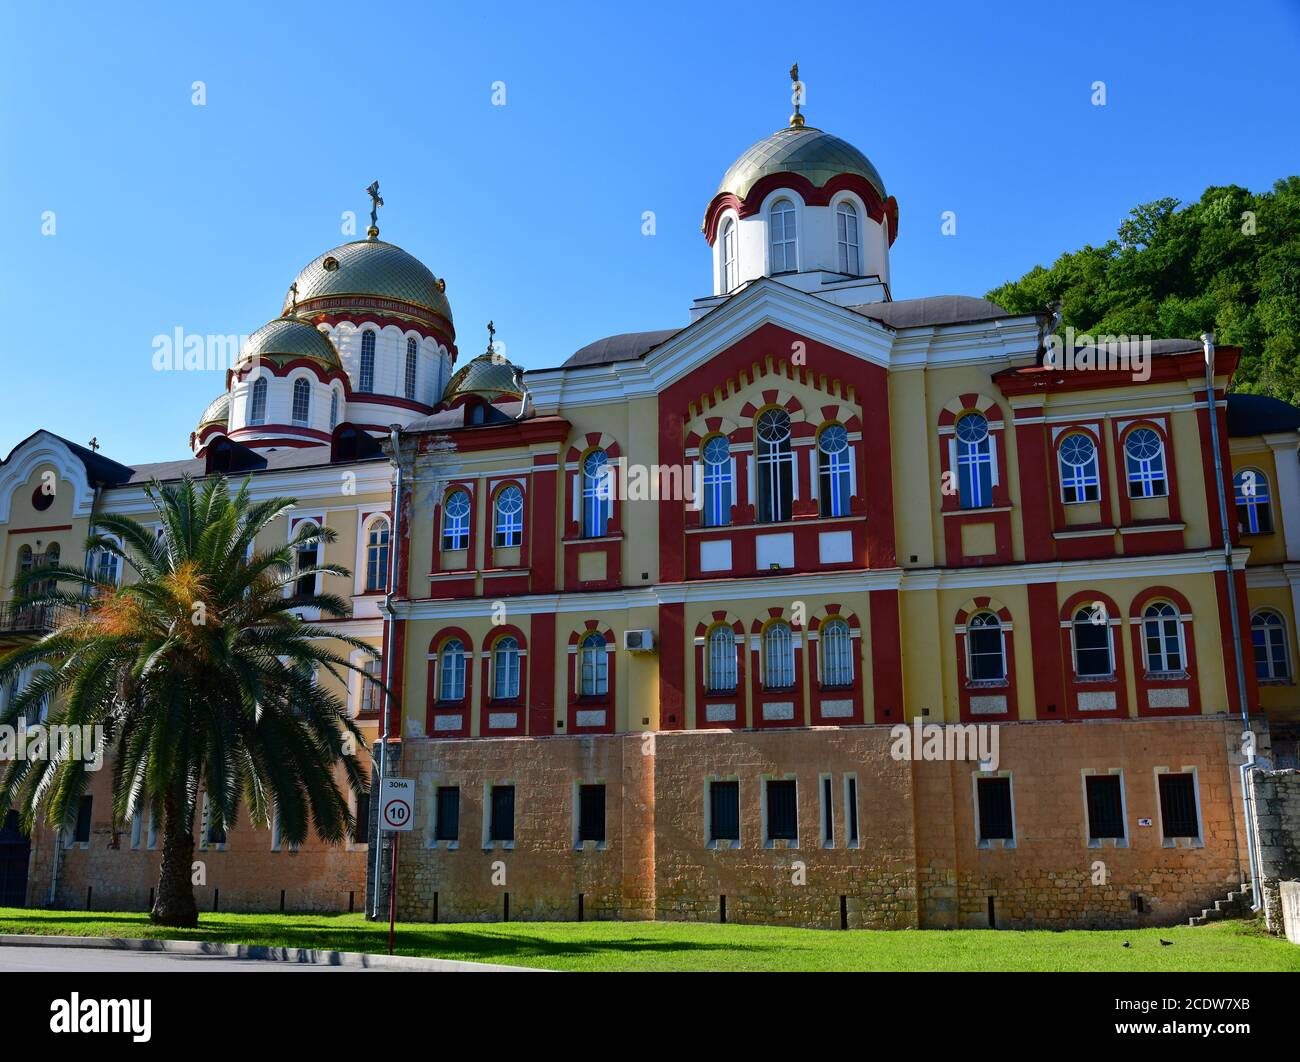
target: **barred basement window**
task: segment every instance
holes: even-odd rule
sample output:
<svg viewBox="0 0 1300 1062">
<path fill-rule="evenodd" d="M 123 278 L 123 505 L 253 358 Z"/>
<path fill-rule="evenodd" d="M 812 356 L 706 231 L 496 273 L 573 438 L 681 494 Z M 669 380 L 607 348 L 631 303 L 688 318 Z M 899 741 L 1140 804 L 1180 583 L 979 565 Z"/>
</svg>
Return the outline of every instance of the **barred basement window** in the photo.
<svg viewBox="0 0 1300 1062">
<path fill-rule="evenodd" d="M 490 805 L 489 840 L 495 842 L 514 842 L 515 801 L 515 787 L 511 785 L 498 785 L 490 788 Z"/>
<path fill-rule="evenodd" d="M 740 841 L 739 804 L 739 783 L 735 781 L 712 781 L 709 786 L 710 816 L 709 841 L 714 842 L 721 840 Z"/>
<path fill-rule="evenodd" d="M 797 806 L 797 784 L 795 780 L 768 780 L 766 784 L 767 802 L 767 841 L 783 840 L 798 841 Z"/>
<path fill-rule="evenodd" d="M 1122 839 L 1127 835 L 1122 807 L 1121 779 L 1119 775 L 1091 775 L 1085 777 L 1089 834 L 1090 840 L 1111 839 Z"/>
<path fill-rule="evenodd" d="M 603 784 L 580 785 L 578 794 L 579 804 L 579 829 L 578 840 L 580 844 L 587 841 L 602 843 L 606 840 L 605 822 L 606 818 L 606 788 Z"/>
<path fill-rule="evenodd" d="M 1010 840 L 1014 839 L 1012 809 L 1011 781 L 1008 777 L 977 778 L 977 785 L 979 820 L 979 840 L 984 841 L 999 839 Z"/>
<path fill-rule="evenodd" d="M 1167 839 L 1182 838 L 1200 838 L 1200 832 L 1196 804 L 1194 774 L 1187 772 L 1162 774 L 1158 776 L 1163 837 Z"/>
<path fill-rule="evenodd" d="M 438 786 L 435 795 L 435 819 L 434 840 L 442 842 L 457 842 L 459 838 L 460 800 L 460 790 L 458 786 Z"/>
</svg>

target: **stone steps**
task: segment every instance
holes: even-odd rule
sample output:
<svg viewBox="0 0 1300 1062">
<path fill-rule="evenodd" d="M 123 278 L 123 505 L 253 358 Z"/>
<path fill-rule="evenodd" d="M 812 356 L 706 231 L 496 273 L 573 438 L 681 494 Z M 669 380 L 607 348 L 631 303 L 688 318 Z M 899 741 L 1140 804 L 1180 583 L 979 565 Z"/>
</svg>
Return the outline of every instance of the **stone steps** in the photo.
<svg viewBox="0 0 1300 1062">
<path fill-rule="evenodd" d="M 1215 900 L 1213 906 L 1202 910 L 1201 915 L 1189 917 L 1189 926 L 1198 926 L 1218 921 L 1252 917 L 1251 907 L 1252 895 L 1251 883 L 1242 883 L 1239 890 L 1230 891 L 1225 898 Z"/>
</svg>

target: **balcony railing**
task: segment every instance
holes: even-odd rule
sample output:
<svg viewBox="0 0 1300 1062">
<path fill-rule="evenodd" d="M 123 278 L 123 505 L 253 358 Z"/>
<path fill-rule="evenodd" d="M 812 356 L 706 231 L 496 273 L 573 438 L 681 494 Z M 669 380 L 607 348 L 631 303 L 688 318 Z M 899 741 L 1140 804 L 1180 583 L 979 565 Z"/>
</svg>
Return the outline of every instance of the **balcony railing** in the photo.
<svg viewBox="0 0 1300 1062">
<path fill-rule="evenodd" d="M 11 603 L 0 603 L 0 633 L 21 633 L 42 634 L 53 630 L 76 610 L 65 605 L 17 606 Z"/>
</svg>

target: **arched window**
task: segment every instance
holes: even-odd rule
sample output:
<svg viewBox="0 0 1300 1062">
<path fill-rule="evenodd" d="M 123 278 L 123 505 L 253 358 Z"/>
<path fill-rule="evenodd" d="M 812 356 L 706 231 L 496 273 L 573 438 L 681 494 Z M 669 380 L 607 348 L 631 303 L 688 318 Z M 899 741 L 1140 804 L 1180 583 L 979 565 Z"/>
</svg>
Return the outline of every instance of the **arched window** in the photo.
<svg viewBox="0 0 1300 1062">
<path fill-rule="evenodd" d="M 21 575 L 31 570 L 34 565 L 33 553 L 30 546 L 24 545 L 19 549 L 16 574 Z"/>
<path fill-rule="evenodd" d="M 758 488 L 758 519 L 762 522 L 778 522 L 790 519 L 793 493 L 793 459 L 791 449 L 791 421 L 788 413 L 783 409 L 771 408 L 761 412 L 756 420 Z"/>
<path fill-rule="evenodd" d="M 732 461 L 727 438 L 722 435 L 714 435 L 707 440 L 702 448 L 703 462 L 703 516 L 705 526 L 724 526 L 730 523 L 732 500 Z"/>
<path fill-rule="evenodd" d="M 390 527 L 386 517 L 377 517 L 367 526 L 366 551 L 366 592 L 382 591 L 386 588 L 388 579 Z"/>
<path fill-rule="evenodd" d="M 770 241 L 771 273 L 793 272 L 797 270 L 796 214 L 794 204 L 788 199 L 782 198 L 773 204 L 770 211 L 769 231 Z"/>
<path fill-rule="evenodd" d="M 1160 437 L 1152 428 L 1138 427 L 1127 434 L 1124 447 L 1130 498 L 1164 497 L 1168 492 L 1163 447 Z"/>
<path fill-rule="evenodd" d="M 1286 626 L 1280 614 L 1268 609 L 1256 612 L 1252 618 L 1252 641 L 1254 649 L 1257 679 L 1269 681 L 1289 681 L 1291 677 Z"/>
<path fill-rule="evenodd" d="M 439 676 L 438 699 L 443 702 L 457 702 L 464 699 L 465 693 L 466 662 L 464 645 L 460 639 L 454 638 L 445 642 L 439 654 Z"/>
<path fill-rule="evenodd" d="M 707 691 L 711 693 L 727 693 L 734 692 L 737 686 L 737 661 L 735 635 L 732 629 L 724 625 L 717 625 L 710 630 L 707 640 L 706 683 Z"/>
<path fill-rule="evenodd" d="M 763 638 L 764 688 L 769 689 L 785 689 L 793 687 L 795 674 L 793 640 L 791 628 L 786 623 L 778 622 L 771 624 L 766 630 Z"/>
<path fill-rule="evenodd" d="M 850 483 L 850 454 L 846 430 L 842 424 L 834 423 L 823 428 L 818 436 L 819 484 L 820 512 L 822 516 L 835 517 L 847 515 L 849 511 Z"/>
<path fill-rule="evenodd" d="M 509 484 L 497 494 L 495 508 L 495 527 L 494 544 L 496 548 L 521 546 L 522 540 L 523 516 L 523 497 L 520 488 Z"/>
<path fill-rule="evenodd" d="M 463 490 L 454 490 L 447 495 L 443 509 L 442 549 L 446 551 L 462 550 L 468 548 L 470 513 L 471 507 L 468 493 Z"/>
<path fill-rule="evenodd" d="M 606 452 L 602 450 L 592 450 L 584 459 L 582 469 L 582 489 L 581 508 L 583 536 L 589 538 L 603 537 L 607 533 L 608 522 L 612 509 L 612 473 Z"/>
<path fill-rule="evenodd" d="M 416 395 L 417 371 L 417 344 L 415 338 L 407 337 L 404 385 L 405 399 L 414 400 Z"/>
<path fill-rule="evenodd" d="M 339 394 L 337 390 L 331 390 L 331 396 L 329 422 L 329 428 L 332 433 L 338 423 L 339 401 Z"/>
<path fill-rule="evenodd" d="M 506 701 L 518 699 L 520 692 L 520 653 L 518 640 L 511 636 L 503 636 L 495 642 L 492 653 L 492 699 L 498 701 Z"/>
<path fill-rule="evenodd" d="M 1243 534 L 1267 534 L 1273 531 L 1268 480 L 1264 474 L 1251 468 L 1236 473 L 1233 479 L 1237 519 Z"/>
<path fill-rule="evenodd" d="M 263 376 L 259 376 L 252 386 L 251 409 L 248 423 L 255 424 L 263 424 L 266 419 L 267 393 L 267 379 Z"/>
<path fill-rule="evenodd" d="M 362 336 L 358 391 L 365 393 L 373 392 L 374 388 L 375 353 L 375 332 L 371 330 L 364 330 Z"/>
<path fill-rule="evenodd" d="M 593 631 L 583 638 L 579 646 L 580 666 L 580 695 L 588 697 L 593 696 L 602 696 L 608 694 L 608 673 L 607 644 L 603 635 Z"/>
<path fill-rule="evenodd" d="M 1063 503 L 1068 504 L 1098 501 L 1100 496 L 1097 450 L 1093 439 L 1082 433 L 1068 434 L 1061 442 L 1058 451 L 1059 468 Z"/>
<path fill-rule="evenodd" d="M 959 502 L 962 509 L 986 507 L 992 503 L 992 446 L 986 418 L 978 413 L 968 413 L 957 421 L 955 428 Z"/>
<path fill-rule="evenodd" d="M 301 377 L 294 381 L 292 396 L 292 420 L 295 425 L 308 425 L 310 418 L 310 382 L 305 378 Z"/>
<path fill-rule="evenodd" d="M 1168 602 L 1154 602 L 1144 610 L 1143 624 L 1146 652 L 1147 670 L 1149 674 L 1182 673 L 1184 657 L 1178 609 Z"/>
<path fill-rule="evenodd" d="M 737 280 L 736 241 L 736 224 L 734 220 L 729 218 L 724 224 L 722 232 L 721 258 L 722 264 L 722 292 L 729 292 L 736 286 Z"/>
<path fill-rule="evenodd" d="M 840 272 L 856 276 L 861 273 L 860 262 L 858 216 L 855 208 L 851 202 L 846 200 L 839 203 L 836 210 L 837 235 Z"/>
<path fill-rule="evenodd" d="M 121 560 L 119 556 L 105 549 L 98 549 L 92 552 L 89 567 L 93 574 L 94 582 L 99 586 L 115 586 L 119 584 L 121 569 Z"/>
<path fill-rule="evenodd" d="M 1073 635 L 1076 676 L 1080 678 L 1111 678 L 1114 674 L 1114 664 L 1110 628 L 1106 611 L 1100 602 L 1093 606 L 1080 608 L 1075 614 L 1073 621 Z"/>
<path fill-rule="evenodd" d="M 1001 683 L 1006 681 L 1007 675 L 1004 634 L 999 617 L 991 612 L 983 612 L 971 617 L 967 624 L 968 677 L 971 682 Z"/>
<path fill-rule="evenodd" d="M 854 670 L 852 640 L 848 624 L 843 619 L 834 619 L 822 626 L 820 634 L 820 653 L 822 676 L 822 686 L 827 687 L 852 687 L 854 680 Z"/>
</svg>

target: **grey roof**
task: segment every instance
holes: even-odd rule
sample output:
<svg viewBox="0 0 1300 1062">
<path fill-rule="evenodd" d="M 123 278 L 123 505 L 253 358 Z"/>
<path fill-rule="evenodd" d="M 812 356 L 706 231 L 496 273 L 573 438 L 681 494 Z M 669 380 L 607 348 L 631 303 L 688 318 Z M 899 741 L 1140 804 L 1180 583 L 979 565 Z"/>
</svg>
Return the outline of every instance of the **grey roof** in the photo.
<svg viewBox="0 0 1300 1062">
<path fill-rule="evenodd" d="M 331 464 L 331 447 L 327 445 L 308 447 L 285 447 L 267 451 L 255 451 L 262 462 L 253 467 L 229 473 L 229 478 L 237 478 L 244 474 L 249 474 L 317 467 Z M 126 483 L 131 484 L 145 483 L 155 479 L 162 481 L 179 479 L 186 475 L 200 478 L 206 474 L 206 460 L 201 458 L 142 464 L 135 467 Z M 357 458 L 358 462 L 365 461 L 386 460 L 381 454 L 375 457 Z"/>
<path fill-rule="evenodd" d="M 454 430 L 465 428 L 489 427 L 514 422 L 518 415 L 522 405 L 521 401 L 505 401 L 498 403 L 485 403 L 487 418 L 482 425 L 465 425 L 465 416 L 468 406 L 464 405 L 438 411 L 409 423 L 402 428 L 403 433 L 433 432 Z"/>
<path fill-rule="evenodd" d="M 864 304 L 849 307 L 852 311 L 871 318 L 895 329 L 973 322 L 1018 315 L 1009 314 L 1004 308 L 986 299 L 959 295 L 941 295 L 921 298 Z"/>
<path fill-rule="evenodd" d="M 563 363 L 562 368 L 609 364 L 618 362 L 636 360 L 678 333 L 681 329 L 660 330 L 619 334 L 600 339 L 581 348 Z"/>
<path fill-rule="evenodd" d="M 1300 409 L 1284 401 L 1264 395 L 1230 393 L 1227 397 L 1227 414 L 1228 432 L 1231 437 L 1251 436 L 1300 430 Z"/>
</svg>

